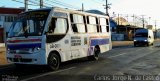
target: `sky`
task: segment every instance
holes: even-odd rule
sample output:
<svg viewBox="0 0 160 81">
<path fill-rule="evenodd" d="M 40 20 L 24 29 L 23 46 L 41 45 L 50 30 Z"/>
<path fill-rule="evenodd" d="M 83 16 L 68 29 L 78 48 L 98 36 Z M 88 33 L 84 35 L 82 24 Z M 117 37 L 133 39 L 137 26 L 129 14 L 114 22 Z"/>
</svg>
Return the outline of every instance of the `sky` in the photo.
<svg viewBox="0 0 160 81">
<path fill-rule="evenodd" d="M 160 23 L 160 0 L 108 0 L 108 3 L 111 3 L 110 7 L 112 7 L 109 10 L 110 15 L 112 15 L 113 11 L 116 14 L 127 14 L 132 15 L 130 14 L 140 15 L 138 16 L 144 15 L 145 18 L 149 18 L 150 17 L 153 22 L 153 24 L 156 19 L 157 23 Z M 52 4 L 50 1 L 59 1 L 65 3 L 70 4 L 69 6 L 74 8 L 75 9 L 81 8 L 82 4 L 83 3 L 85 10 L 93 9 L 97 9 L 103 12 L 105 12 L 104 6 L 102 5 L 105 5 L 105 1 L 107 0 L 44 0 L 45 3 Z M 24 3 L 19 3 L 25 1 L 23 0 L 1 0 L 0 2 L 0 6 L 9 7 L 16 7 L 16 8 L 20 7 L 24 7 Z M 40 7 L 38 6 L 29 6 L 29 8 L 33 9 L 38 8 Z M 66 6 L 62 6 L 55 4 L 53 4 L 55 6 L 64 7 Z M 37 0 L 30 0 L 33 1 L 39 1 Z M 16 1 L 20 1 L 20 2 L 14 2 Z"/>
</svg>

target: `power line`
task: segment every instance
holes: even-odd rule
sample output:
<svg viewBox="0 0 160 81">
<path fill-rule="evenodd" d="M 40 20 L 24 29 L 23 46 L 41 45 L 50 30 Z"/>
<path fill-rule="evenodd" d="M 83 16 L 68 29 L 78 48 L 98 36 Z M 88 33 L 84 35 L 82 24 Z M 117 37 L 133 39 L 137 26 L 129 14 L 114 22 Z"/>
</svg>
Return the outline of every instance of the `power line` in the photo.
<svg viewBox="0 0 160 81">
<path fill-rule="evenodd" d="M 37 5 L 38 6 L 40 6 L 39 2 L 34 2 L 38 0 L 31 1 L 31 0 L 28 1 L 30 2 Z M 48 7 L 49 6 L 43 5 L 44 7 Z"/>
<path fill-rule="evenodd" d="M 17 0 L 11 0 L 19 3 L 23 3 L 23 4 L 25 3 Z"/>
<path fill-rule="evenodd" d="M 46 5 L 54 6 L 55 5 L 49 4 L 43 1 L 43 7 L 50 7 Z M 38 1 L 36 4 L 40 4 L 38 2 L 41 2 L 38 0 L 34 0 L 37 1 Z M 32 0 L 32 2 L 33 2 L 33 1 Z M 41 5 L 39 5 L 39 6 L 40 6 Z"/>
<path fill-rule="evenodd" d="M 103 4 L 105 3 L 98 2 L 100 1 L 92 0 L 94 2 L 102 5 Z"/>
<path fill-rule="evenodd" d="M 62 6 L 70 8 L 79 9 L 81 8 L 65 3 L 57 0 L 52 1 L 50 0 L 49 0 L 48 0 L 49 2 Z"/>
<path fill-rule="evenodd" d="M 11 1 L 13 1 L 24 4 L 24 2 L 23 1 L 13 0 Z M 31 4 L 27 4 L 30 5 L 34 6 L 38 6 L 40 5 Z"/>
</svg>

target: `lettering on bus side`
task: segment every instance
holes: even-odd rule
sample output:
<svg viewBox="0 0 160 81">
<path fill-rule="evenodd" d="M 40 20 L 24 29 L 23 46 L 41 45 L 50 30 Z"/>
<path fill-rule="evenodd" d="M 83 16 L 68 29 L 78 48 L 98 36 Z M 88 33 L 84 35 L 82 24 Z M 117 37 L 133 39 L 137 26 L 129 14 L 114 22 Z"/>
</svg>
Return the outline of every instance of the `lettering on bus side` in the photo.
<svg viewBox="0 0 160 81">
<path fill-rule="evenodd" d="M 50 48 L 59 48 L 60 46 L 60 44 L 52 44 L 51 43 Z"/>
<path fill-rule="evenodd" d="M 76 46 L 81 45 L 81 37 L 77 36 L 73 36 L 72 38 L 71 36 L 71 46 Z"/>
</svg>

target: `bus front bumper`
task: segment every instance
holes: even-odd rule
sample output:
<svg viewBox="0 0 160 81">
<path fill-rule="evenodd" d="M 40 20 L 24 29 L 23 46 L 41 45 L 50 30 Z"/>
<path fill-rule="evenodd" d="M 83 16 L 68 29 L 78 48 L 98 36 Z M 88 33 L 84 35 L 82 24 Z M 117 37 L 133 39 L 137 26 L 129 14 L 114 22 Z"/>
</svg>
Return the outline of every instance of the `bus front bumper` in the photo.
<svg viewBox="0 0 160 81">
<path fill-rule="evenodd" d="M 28 64 L 41 65 L 46 65 L 47 63 L 46 56 L 44 52 L 36 52 L 38 53 L 28 54 L 12 54 L 8 53 L 7 56 L 7 61 L 11 63 L 20 64 Z"/>
</svg>

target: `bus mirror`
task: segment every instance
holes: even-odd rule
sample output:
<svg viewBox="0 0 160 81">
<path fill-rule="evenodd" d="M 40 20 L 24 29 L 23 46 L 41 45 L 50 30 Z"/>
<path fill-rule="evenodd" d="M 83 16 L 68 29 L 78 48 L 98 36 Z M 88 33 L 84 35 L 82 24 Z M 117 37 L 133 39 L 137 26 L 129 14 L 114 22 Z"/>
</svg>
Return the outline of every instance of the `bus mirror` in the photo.
<svg viewBox="0 0 160 81">
<path fill-rule="evenodd" d="M 8 37 L 8 33 L 10 32 L 6 32 L 6 39 Z"/>
<path fill-rule="evenodd" d="M 50 32 L 46 32 L 44 34 L 46 35 Z"/>
</svg>

